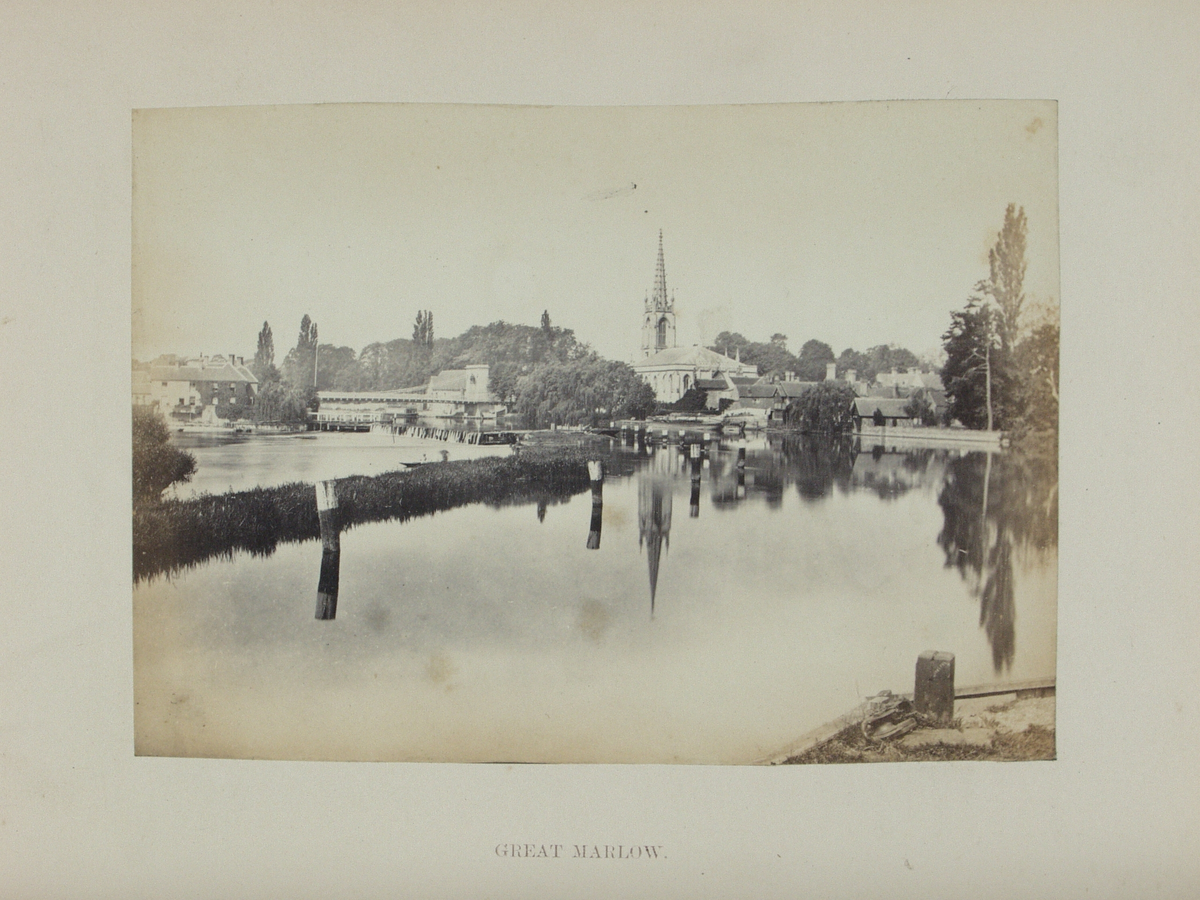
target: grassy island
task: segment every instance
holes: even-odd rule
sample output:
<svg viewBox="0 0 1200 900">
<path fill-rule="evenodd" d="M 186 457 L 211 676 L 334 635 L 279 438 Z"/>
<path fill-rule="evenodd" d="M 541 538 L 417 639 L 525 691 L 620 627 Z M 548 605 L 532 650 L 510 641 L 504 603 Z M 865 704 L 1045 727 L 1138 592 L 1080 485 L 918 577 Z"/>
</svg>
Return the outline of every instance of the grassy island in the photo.
<svg viewBox="0 0 1200 900">
<path fill-rule="evenodd" d="M 268 556 L 280 542 L 303 541 L 321 536 L 313 484 L 292 483 L 279 486 L 182 500 L 134 500 L 132 522 L 134 581 L 188 567 L 216 556 L 229 556 L 238 550 Z M 341 528 L 346 529 L 364 523 L 421 516 L 472 503 L 499 505 L 539 502 L 558 503 L 588 487 L 587 455 L 575 449 L 534 449 L 518 455 L 429 464 L 374 476 L 353 476 L 336 481 Z"/>
</svg>

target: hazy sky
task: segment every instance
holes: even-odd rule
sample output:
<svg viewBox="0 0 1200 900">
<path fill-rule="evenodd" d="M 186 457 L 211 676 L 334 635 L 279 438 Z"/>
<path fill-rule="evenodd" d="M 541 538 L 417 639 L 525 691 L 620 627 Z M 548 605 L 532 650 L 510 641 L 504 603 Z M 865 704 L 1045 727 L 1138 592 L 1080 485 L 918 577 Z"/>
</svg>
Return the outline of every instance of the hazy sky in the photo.
<svg viewBox="0 0 1200 900">
<path fill-rule="evenodd" d="M 433 310 L 436 336 L 448 337 L 497 319 L 536 326 L 543 311 L 608 357 L 630 361 L 639 346 L 642 300 L 652 286 L 659 228 L 663 232 L 668 286 L 676 293 L 679 344 L 705 343 L 727 328 L 759 341 L 782 331 L 794 352 L 814 336 L 840 351 L 894 342 L 920 353 L 938 347 L 951 309 L 960 308 L 987 270 L 987 257 L 1010 201 L 1025 207 L 1029 223 L 1026 292 L 1033 301 L 1058 300 L 1056 105 L 1047 101 L 905 101 L 889 102 L 690 107 L 535 107 L 352 104 L 136 111 L 133 122 L 133 353 L 142 360 L 164 352 L 253 354 L 263 320 L 272 324 L 278 361 L 294 343 L 304 313 L 318 322 L 321 342 L 353 347 L 410 335 L 417 310 Z"/>
</svg>

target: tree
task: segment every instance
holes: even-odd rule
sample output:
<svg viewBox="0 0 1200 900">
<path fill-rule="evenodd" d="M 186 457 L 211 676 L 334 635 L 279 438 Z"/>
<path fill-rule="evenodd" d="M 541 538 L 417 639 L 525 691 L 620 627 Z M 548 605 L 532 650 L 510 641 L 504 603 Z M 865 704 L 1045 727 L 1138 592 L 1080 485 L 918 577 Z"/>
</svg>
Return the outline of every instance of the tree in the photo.
<svg viewBox="0 0 1200 900">
<path fill-rule="evenodd" d="M 1020 314 L 1024 302 L 1023 281 L 1026 270 L 1025 252 L 1027 227 L 1024 210 L 1009 204 L 996 243 L 989 252 L 989 277 L 975 285 L 979 296 L 970 297 L 964 310 L 952 313 L 951 326 L 942 337 L 947 356 L 942 375 L 950 403 L 950 415 L 968 427 L 1007 430 L 1021 426 L 1027 399 L 1027 377 L 1016 367 Z"/>
<path fill-rule="evenodd" d="M 908 349 L 894 345 L 877 345 L 863 352 L 859 352 L 849 348 L 843 351 L 837 361 L 839 371 L 845 372 L 851 370 L 855 370 L 857 379 L 871 384 L 879 374 L 889 372 L 893 369 L 906 369 L 920 366 L 920 360 Z"/>
<path fill-rule="evenodd" d="M 827 344 L 815 339 L 809 339 L 802 347 L 797 360 L 797 373 L 800 381 L 822 381 L 825 377 L 828 362 L 835 362 L 836 358 L 831 347 Z"/>
<path fill-rule="evenodd" d="M 578 358 L 565 360 L 551 359 L 537 365 L 516 380 L 514 408 L 526 427 L 537 428 L 558 425 L 598 424 L 605 421 L 626 418 L 643 418 L 655 409 L 654 392 L 627 364 L 603 359 L 593 352 Z"/>
<path fill-rule="evenodd" d="M 333 388 L 348 389 L 347 380 L 354 381 L 357 374 L 357 358 L 352 348 L 346 346 L 338 347 L 330 344 L 320 346 L 316 386 L 320 390 L 327 390 Z"/>
<path fill-rule="evenodd" d="M 317 329 L 316 322 L 315 324 L 306 313 L 302 318 L 296 349 L 304 351 L 310 351 L 317 346 Z"/>
<path fill-rule="evenodd" d="M 261 383 L 278 377 L 274 364 L 274 356 L 273 335 L 268 322 L 264 321 L 263 326 L 258 335 L 258 343 L 252 370 Z"/>
<path fill-rule="evenodd" d="M 853 389 L 845 382 L 825 381 L 814 386 L 790 404 L 785 412 L 785 422 L 806 433 L 829 433 L 840 434 L 852 430 L 854 423 L 852 408 L 856 395 Z"/>
<path fill-rule="evenodd" d="M 1011 353 L 1017 342 L 1020 314 L 1024 302 L 1023 283 L 1027 265 L 1025 258 L 1027 224 L 1024 209 L 1015 210 L 1015 205 L 1010 203 L 1007 207 L 1002 228 L 998 234 L 996 243 L 989 251 L 989 278 L 977 284 L 976 290 L 996 303 L 998 309 L 997 330 L 1002 349 Z"/>
<path fill-rule="evenodd" d="M 905 407 L 906 414 L 917 420 L 923 425 L 929 426 L 937 424 L 937 416 L 935 408 L 932 402 L 928 397 L 924 389 L 917 389 L 910 397 Z"/>
<path fill-rule="evenodd" d="M 726 331 L 722 331 L 717 336 L 710 349 L 734 358 L 739 352 L 744 352 L 751 342 L 739 333 L 733 333 Z"/>
<path fill-rule="evenodd" d="M 305 390 L 310 391 L 315 390 L 318 358 L 318 332 L 317 325 L 306 313 L 302 319 L 296 346 L 286 356 L 281 367 L 281 376 L 292 388 L 298 391 Z"/>
<path fill-rule="evenodd" d="M 1034 431 L 1056 431 L 1059 412 L 1059 326 L 1056 320 L 1037 326 L 1017 347 L 1017 363 L 1024 382 L 1024 424 Z"/>
<path fill-rule="evenodd" d="M 168 427 L 161 413 L 156 409 L 145 407 L 134 407 L 132 417 L 132 473 L 133 495 L 135 502 L 156 502 L 164 489 L 175 483 L 188 481 L 196 470 L 196 460 L 192 454 L 171 446 Z"/>
<path fill-rule="evenodd" d="M 949 403 L 949 416 L 969 428 L 1008 430 L 1018 420 L 1021 411 L 1020 382 L 1012 363 L 1011 354 L 1000 345 L 998 338 L 998 312 L 975 297 L 971 297 L 963 310 L 951 313 L 951 326 L 942 337 L 947 357 L 941 375 Z"/>
<path fill-rule="evenodd" d="M 756 366 L 758 373 L 762 375 L 778 375 L 796 370 L 796 359 L 786 348 L 787 336 L 780 333 L 774 334 L 769 342 L 751 342 L 739 333 L 724 331 L 719 334 L 710 349 L 728 356 L 740 359 L 742 362 Z"/>
<path fill-rule="evenodd" d="M 431 348 L 433 344 L 433 323 L 432 312 L 428 310 L 418 311 L 413 331 L 413 344 L 426 348 Z"/>
<path fill-rule="evenodd" d="M 548 337 L 552 335 L 552 330 L 551 321 L 547 310 L 544 310 L 541 317 L 540 326 L 544 334 L 548 336 Z"/>
<path fill-rule="evenodd" d="M 684 413 L 697 413 L 703 411 L 707 404 L 707 394 L 705 390 L 694 387 L 690 387 L 678 400 L 667 406 L 670 411 Z"/>
</svg>

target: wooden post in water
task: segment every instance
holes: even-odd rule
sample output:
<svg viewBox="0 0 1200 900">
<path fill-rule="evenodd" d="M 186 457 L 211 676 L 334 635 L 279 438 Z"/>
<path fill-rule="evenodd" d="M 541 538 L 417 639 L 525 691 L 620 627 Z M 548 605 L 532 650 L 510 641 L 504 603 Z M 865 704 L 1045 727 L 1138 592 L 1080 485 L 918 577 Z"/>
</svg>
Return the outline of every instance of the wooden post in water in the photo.
<svg viewBox="0 0 1200 900">
<path fill-rule="evenodd" d="M 952 653 L 937 651 L 925 651 L 917 658 L 913 706 L 917 713 L 928 716 L 945 728 L 953 722 L 955 693 L 954 684 L 955 657 Z"/>
<path fill-rule="evenodd" d="M 333 620 L 336 615 L 340 562 L 340 525 L 335 481 L 329 480 L 316 483 L 316 497 L 322 545 L 322 559 L 318 585 L 318 593 L 315 618 L 319 620 Z"/>
<path fill-rule="evenodd" d="M 591 460 L 587 462 L 592 494 L 592 507 L 589 531 L 586 546 L 589 550 L 599 549 L 601 541 L 603 498 L 603 468 L 601 460 Z"/>
<path fill-rule="evenodd" d="M 316 486 L 316 501 L 320 525 L 320 531 L 323 550 L 340 550 L 340 524 L 338 520 L 338 503 L 336 491 L 336 482 L 332 480 L 318 482 Z"/>
<path fill-rule="evenodd" d="M 736 464 L 738 469 L 744 469 L 746 464 L 746 446 L 738 446 L 737 462 Z"/>
</svg>

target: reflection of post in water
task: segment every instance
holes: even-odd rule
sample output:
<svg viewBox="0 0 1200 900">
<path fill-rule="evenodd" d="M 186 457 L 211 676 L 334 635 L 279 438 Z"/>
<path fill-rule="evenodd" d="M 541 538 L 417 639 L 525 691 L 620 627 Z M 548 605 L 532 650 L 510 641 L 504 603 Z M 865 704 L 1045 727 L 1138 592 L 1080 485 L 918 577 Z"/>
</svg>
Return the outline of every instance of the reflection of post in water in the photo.
<svg viewBox="0 0 1200 900">
<path fill-rule="evenodd" d="M 600 460 L 588 461 L 589 478 L 591 483 L 592 505 L 590 527 L 586 545 L 588 549 L 599 549 L 601 540 L 603 500 L 603 468 Z"/>
<path fill-rule="evenodd" d="M 544 522 L 548 504 L 545 499 L 539 499 L 537 503 L 537 516 L 539 523 Z"/>
<path fill-rule="evenodd" d="M 689 517 L 696 519 L 699 515 L 699 505 L 702 461 L 698 452 L 699 446 L 693 445 L 693 453 L 691 461 L 691 487 L 689 503 Z"/>
<path fill-rule="evenodd" d="M 647 551 L 651 602 L 651 616 L 654 614 L 656 592 L 661 554 L 664 546 L 669 550 L 669 535 L 671 527 L 672 495 L 669 477 L 653 471 L 657 466 L 658 458 L 665 458 L 667 454 L 656 454 L 656 458 L 649 471 L 643 471 L 640 476 L 639 487 L 639 547 L 644 545 Z"/>
<path fill-rule="evenodd" d="M 320 481 L 316 486 L 316 496 L 322 544 L 322 557 L 318 585 L 316 620 L 333 620 L 336 615 L 339 581 L 340 555 L 340 524 L 335 481 Z"/>
<path fill-rule="evenodd" d="M 688 451 L 691 458 L 691 496 L 688 501 L 688 515 L 692 518 L 700 518 L 700 469 L 702 465 L 701 455 L 702 449 L 700 444 L 692 444 Z"/>
</svg>

